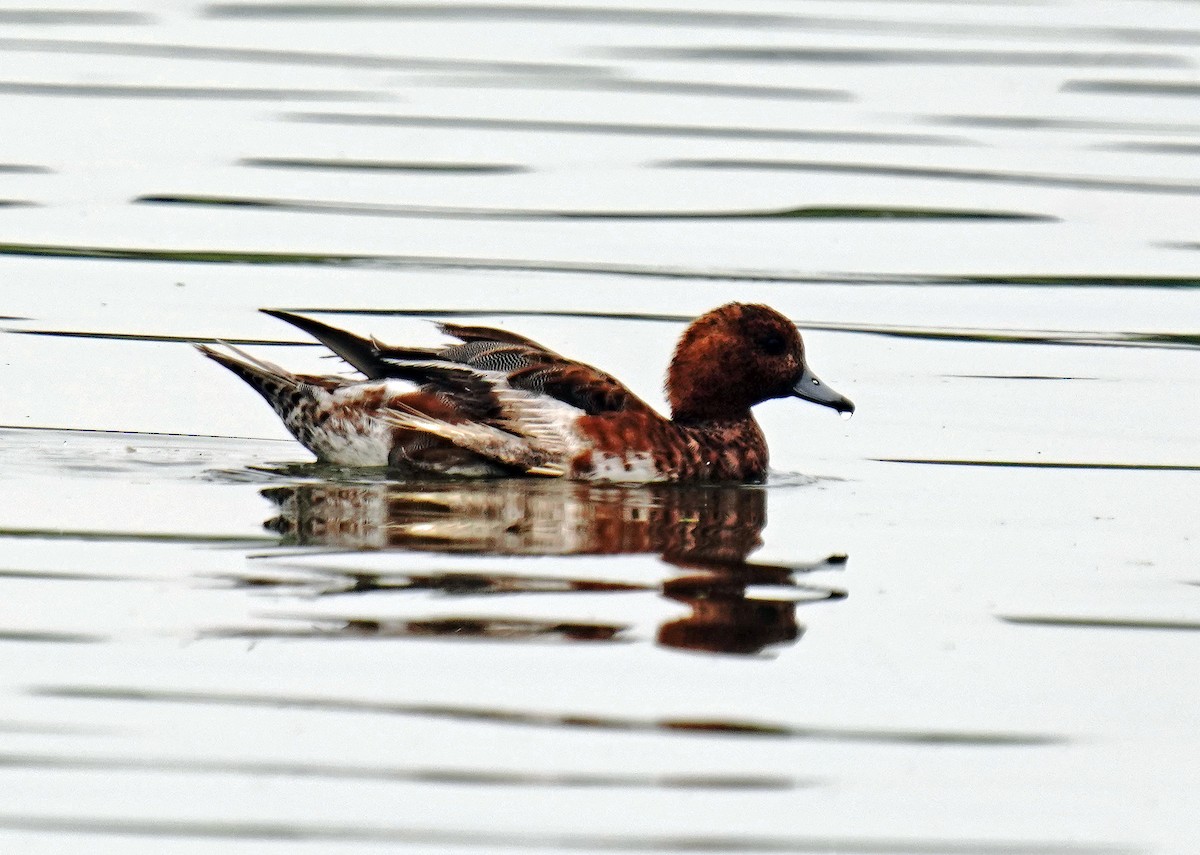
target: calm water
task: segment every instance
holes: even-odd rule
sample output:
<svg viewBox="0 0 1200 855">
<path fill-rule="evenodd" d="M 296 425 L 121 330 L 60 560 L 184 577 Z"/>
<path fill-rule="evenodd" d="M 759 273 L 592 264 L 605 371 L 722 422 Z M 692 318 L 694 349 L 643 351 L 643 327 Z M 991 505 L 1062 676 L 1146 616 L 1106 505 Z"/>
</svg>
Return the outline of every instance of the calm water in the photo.
<svg viewBox="0 0 1200 855">
<path fill-rule="evenodd" d="M 0 849 L 21 853 L 740 852 L 1096 855 L 1194 852 L 1200 836 L 1196 663 L 1200 650 L 1200 227 L 1200 7 L 1177 0 L 888 2 L 205 3 L 87 3 L 0 6 L 0 316 L 0 528 Z M 391 341 L 436 342 L 430 319 L 451 315 L 514 328 L 619 375 L 655 403 L 672 344 L 690 317 L 729 299 L 770 302 L 803 327 L 814 370 L 859 405 L 852 422 L 792 401 L 760 407 L 776 473 L 765 488 L 639 489 L 548 483 L 389 483 L 376 474 L 315 467 L 256 396 L 187 345 L 219 338 L 300 370 L 337 370 L 260 306 L 303 310 Z"/>
</svg>

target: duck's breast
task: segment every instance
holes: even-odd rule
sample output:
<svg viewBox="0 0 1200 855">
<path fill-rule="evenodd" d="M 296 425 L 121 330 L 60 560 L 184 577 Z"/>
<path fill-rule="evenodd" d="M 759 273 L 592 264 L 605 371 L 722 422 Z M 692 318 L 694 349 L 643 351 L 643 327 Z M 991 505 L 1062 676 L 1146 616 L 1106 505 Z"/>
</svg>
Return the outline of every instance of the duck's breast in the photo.
<svg viewBox="0 0 1200 855">
<path fill-rule="evenodd" d="M 716 423 L 680 425 L 650 413 L 627 413 L 611 416 L 585 417 L 579 420 L 578 432 L 587 439 L 571 463 L 574 477 L 586 480 L 641 482 L 664 481 L 759 481 L 766 475 L 767 451 L 764 437 L 752 417 Z"/>
</svg>

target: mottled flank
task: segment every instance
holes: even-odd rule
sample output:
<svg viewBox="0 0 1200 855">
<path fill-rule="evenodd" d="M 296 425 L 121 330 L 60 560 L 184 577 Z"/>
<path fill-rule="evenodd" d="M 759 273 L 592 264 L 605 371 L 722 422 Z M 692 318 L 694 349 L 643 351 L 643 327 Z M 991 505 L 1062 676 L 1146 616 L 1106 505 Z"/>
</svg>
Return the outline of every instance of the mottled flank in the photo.
<svg viewBox="0 0 1200 855">
<path fill-rule="evenodd" d="M 654 412 L 628 412 L 607 416 L 584 416 L 578 420 L 578 430 L 590 440 L 587 449 L 572 460 L 572 477 L 589 479 L 600 473 L 611 474 L 601 480 L 761 481 L 766 475 L 768 455 L 765 439 L 757 423 L 747 409 L 742 417 L 689 424 L 666 420 Z M 630 477 L 619 477 L 618 466 Z M 645 469 L 647 461 L 652 465 L 649 471 Z M 666 477 L 659 473 L 672 473 Z"/>
<path fill-rule="evenodd" d="M 388 466 L 402 471 L 475 477 L 520 474 L 622 482 L 687 481 L 760 481 L 766 477 L 769 451 L 750 407 L 770 398 L 799 397 L 844 412 L 854 412 L 852 403 L 823 385 L 807 368 L 800 336 L 793 323 L 766 306 L 732 303 L 701 316 L 686 329 L 675 351 L 665 384 L 672 417 L 664 418 L 611 375 L 567 358 L 523 336 L 503 330 L 446 324 L 441 329 L 460 342 L 437 348 L 393 347 L 287 312 L 269 312 L 314 336 L 363 375 L 362 379 L 296 375 L 235 350 L 233 355 L 202 346 L 200 350 L 241 377 L 269 402 L 296 438 L 322 460 L 343 465 Z"/>
</svg>

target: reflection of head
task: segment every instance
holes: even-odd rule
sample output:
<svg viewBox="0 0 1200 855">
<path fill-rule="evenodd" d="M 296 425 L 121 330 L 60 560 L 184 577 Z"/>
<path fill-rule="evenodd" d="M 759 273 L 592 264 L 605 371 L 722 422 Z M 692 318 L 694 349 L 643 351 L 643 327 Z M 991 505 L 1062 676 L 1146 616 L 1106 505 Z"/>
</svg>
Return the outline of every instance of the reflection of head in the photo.
<svg viewBox="0 0 1200 855">
<path fill-rule="evenodd" d="M 664 646 L 698 651 L 743 654 L 759 653 L 768 646 L 797 641 L 803 632 L 795 618 L 795 603 L 788 600 L 779 601 L 721 597 L 686 601 L 692 608 L 692 614 L 682 619 L 663 624 L 657 634 L 657 641 Z"/>
</svg>

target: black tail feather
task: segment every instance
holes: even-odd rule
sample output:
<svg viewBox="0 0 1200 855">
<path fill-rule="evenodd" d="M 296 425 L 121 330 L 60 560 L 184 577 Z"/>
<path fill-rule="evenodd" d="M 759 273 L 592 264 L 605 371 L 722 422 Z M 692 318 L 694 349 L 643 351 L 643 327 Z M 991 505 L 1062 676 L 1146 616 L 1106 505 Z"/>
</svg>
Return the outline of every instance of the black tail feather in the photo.
<svg viewBox="0 0 1200 855">
<path fill-rule="evenodd" d="M 382 379 L 395 375 L 391 370 L 391 365 L 381 357 L 377 344 L 372 340 L 361 337 L 312 319 L 280 310 L 262 309 L 262 312 L 285 321 L 312 336 L 369 379 Z"/>
</svg>

